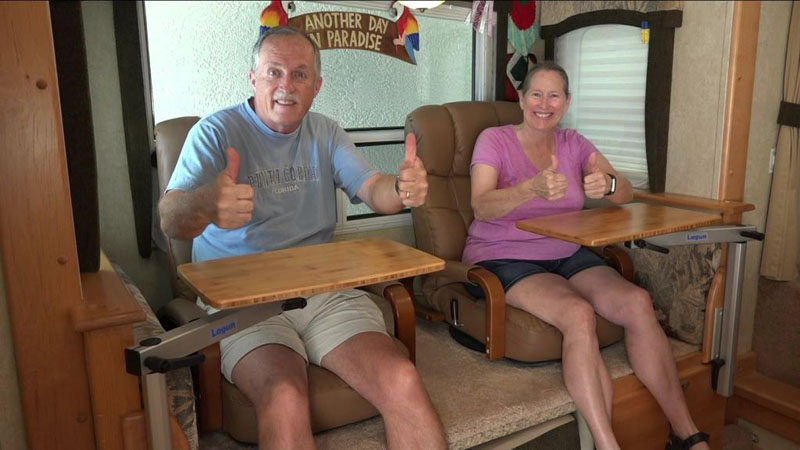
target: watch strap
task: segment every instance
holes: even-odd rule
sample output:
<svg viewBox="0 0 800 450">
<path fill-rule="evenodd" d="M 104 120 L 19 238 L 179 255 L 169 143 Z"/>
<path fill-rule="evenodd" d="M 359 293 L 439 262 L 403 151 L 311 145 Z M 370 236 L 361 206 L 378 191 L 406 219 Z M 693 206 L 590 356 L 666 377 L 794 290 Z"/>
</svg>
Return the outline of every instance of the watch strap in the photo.
<svg viewBox="0 0 800 450">
<path fill-rule="evenodd" d="M 606 196 L 613 195 L 616 191 L 617 180 L 615 176 L 614 175 L 609 173 L 610 174 L 606 174 L 610 177 L 611 181 L 611 182 L 609 190 L 605 195 Z"/>
</svg>

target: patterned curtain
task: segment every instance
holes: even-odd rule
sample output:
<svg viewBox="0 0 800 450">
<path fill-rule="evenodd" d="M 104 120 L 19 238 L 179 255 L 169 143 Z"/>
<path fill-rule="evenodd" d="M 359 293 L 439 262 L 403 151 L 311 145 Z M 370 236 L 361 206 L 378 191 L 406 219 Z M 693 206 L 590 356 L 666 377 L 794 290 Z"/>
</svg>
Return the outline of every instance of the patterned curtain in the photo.
<svg viewBox="0 0 800 450">
<path fill-rule="evenodd" d="M 601 10 L 617 9 L 638 11 L 641 12 L 650 12 L 666 10 L 683 10 L 683 1 L 676 0 L 658 1 L 636 0 L 628 1 L 621 0 L 617 1 L 564 1 L 540 0 L 540 26 L 557 24 L 569 17 L 577 14 Z"/>
</svg>

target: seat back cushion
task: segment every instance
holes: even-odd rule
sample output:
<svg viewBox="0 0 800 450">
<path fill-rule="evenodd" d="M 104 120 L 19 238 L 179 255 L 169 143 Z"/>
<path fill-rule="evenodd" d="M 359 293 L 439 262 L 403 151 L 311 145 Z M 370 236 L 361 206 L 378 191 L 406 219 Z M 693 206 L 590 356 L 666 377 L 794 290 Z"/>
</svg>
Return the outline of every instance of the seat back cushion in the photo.
<svg viewBox="0 0 800 450">
<path fill-rule="evenodd" d="M 422 250 L 447 260 L 460 260 L 469 226 L 474 218 L 470 202 L 470 185 L 469 172 L 473 148 L 479 134 L 488 127 L 522 122 L 522 115 L 518 104 L 513 102 L 457 102 L 441 105 L 423 106 L 412 112 L 406 119 L 406 133 L 415 133 L 417 140 L 417 154 L 423 162 L 428 173 L 429 191 L 424 206 L 412 209 L 412 214 L 417 245 Z"/>
<path fill-rule="evenodd" d="M 650 292 L 659 321 L 667 334 L 690 344 L 701 345 L 703 340 L 704 321 L 707 298 L 713 277 L 719 267 L 722 252 L 720 243 L 671 247 L 668 254 L 642 250 L 628 250 L 634 267 L 634 282 Z"/>
<path fill-rule="evenodd" d="M 156 125 L 155 130 L 156 151 L 158 172 L 159 192 L 159 198 L 163 197 L 164 192 L 175 168 L 181 149 L 190 129 L 200 118 L 195 116 L 190 116 L 166 120 Z M 191 261 L 191 251 L 192 241 L 174 239 L 167 237 L 167 247 L 170 264 L 172 285 L 175 295 L 194 300 L 195 294 L 178 278 L 176 269 L 178 265 Z"/>
</svg>

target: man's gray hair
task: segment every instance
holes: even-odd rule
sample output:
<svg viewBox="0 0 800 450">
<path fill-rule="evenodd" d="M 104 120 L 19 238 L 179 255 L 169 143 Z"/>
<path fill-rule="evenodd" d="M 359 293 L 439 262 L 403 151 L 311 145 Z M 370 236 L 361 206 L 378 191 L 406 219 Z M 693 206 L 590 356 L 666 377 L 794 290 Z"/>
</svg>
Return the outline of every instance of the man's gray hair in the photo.
<svg viewBox="0 0 800 450">
<path fill-rule="evenodd" d="M 314 40 L 305 32 L 297 28 L 289 26 L 279 26 L 271 28 L 259 37 L 252 49 L 251 62 L 251 68 L 253 72 L 257 72 L 260 61 L 260 52 L 265 41 L 269 38 L 275 36 L 301 36 L 307 40 L 311 45 L 314 51 L 316 75 L 317 77 L 321 76 L 321 62 L 320 49 Z"/>
</svg>

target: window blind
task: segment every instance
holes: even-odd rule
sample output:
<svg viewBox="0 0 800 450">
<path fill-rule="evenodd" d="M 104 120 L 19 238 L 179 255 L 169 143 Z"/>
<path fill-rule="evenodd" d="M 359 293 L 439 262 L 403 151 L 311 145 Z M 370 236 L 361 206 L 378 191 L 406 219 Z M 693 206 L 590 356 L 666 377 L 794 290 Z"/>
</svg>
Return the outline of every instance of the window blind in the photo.
<svg viewBox="0 0 800 450">
<path fill-rule="evenodd" d="M 562 120 L 561 127 L 576 129 L 594 144 L 619 172 L 623 173 L 637 188 L 646 188 L 648 183 L 644 120 L 645 93 L 647 69 L 648 45 L 641 42 L 641 28 L 624 25 L 598 25 L 573 31 L 556 39 L 556 62 L 564 67 L 570 78 L 571 101 L 569 110 Z"/>
</svg>

